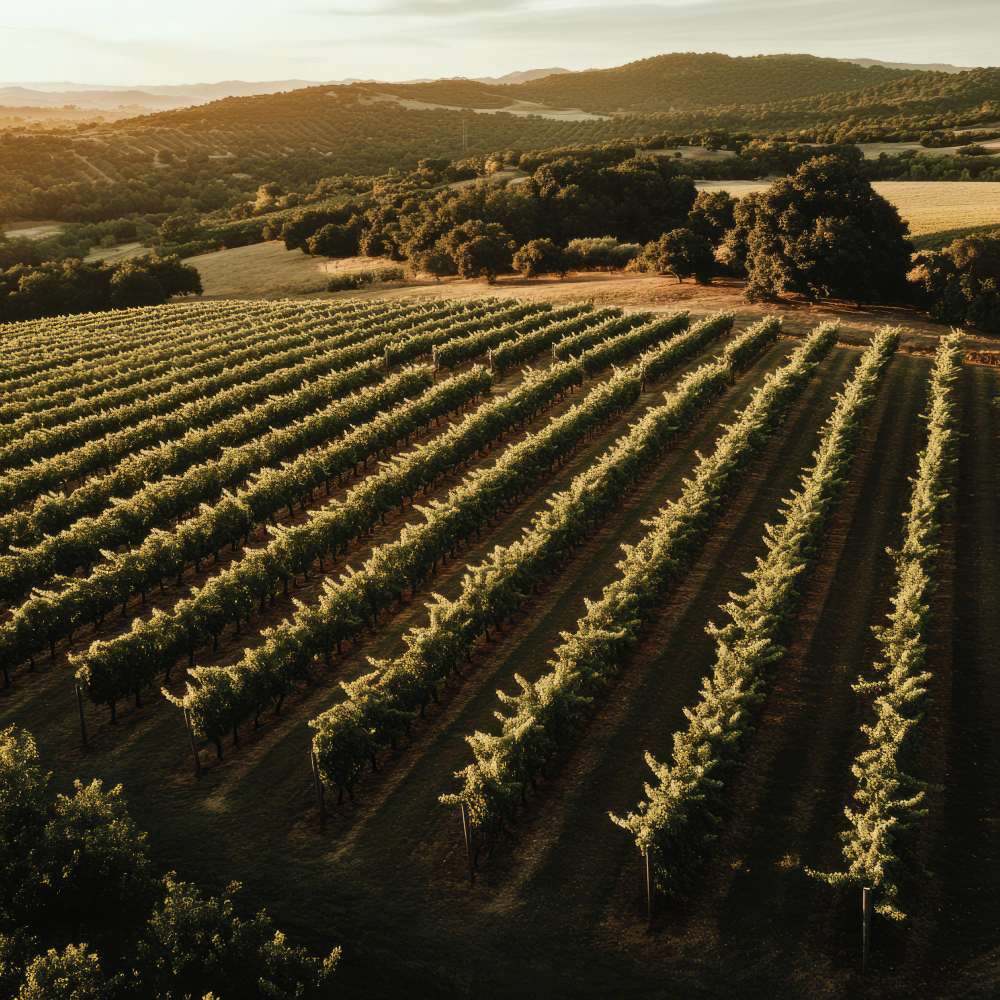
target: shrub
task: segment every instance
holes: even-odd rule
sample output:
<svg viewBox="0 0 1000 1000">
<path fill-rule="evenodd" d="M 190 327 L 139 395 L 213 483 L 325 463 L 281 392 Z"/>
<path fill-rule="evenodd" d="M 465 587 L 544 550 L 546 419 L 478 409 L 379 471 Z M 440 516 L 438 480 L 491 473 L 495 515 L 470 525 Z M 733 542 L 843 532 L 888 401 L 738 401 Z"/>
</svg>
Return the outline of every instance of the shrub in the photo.
<svg viewBox="0 0 1000 1000">
<path fill-rule="evenodd" d="M 540 239 L 527 242 L 514 254 L 512 266 L 526 278 L 530 278 L 549 273 L 558 273 L 561 278 L 565 276 L 569 262 L 567 253 L 548 239 Z"/>
<path fill-rule="evenodd" d="M 333 292 L 356 289 L 378 282 L 400 281 L 406 277 L 403 267 L 396 265 L 387 265 L 381 267 L 366 269 L 334 275 L 328 283 L 327 290 Z"/>
<path fill-rule="evenodd" d="M 368 283 L 362 280 L 361 276 L 362 272 L 350 272 L 332 276 L 329 281 L 326 289 L 331 292 L 336 292 L 357 289 Z"/>
<path fill-rule="evenodd" d="M 569 265 L 574 269 L 587 270 L 617 270 L 622 269 L 639 256 L 643 248 L 639 243 L 620 243 L 613 237 L 609 237 L 575 239 L 570 241 L 566 251 Z"/>
</svg>

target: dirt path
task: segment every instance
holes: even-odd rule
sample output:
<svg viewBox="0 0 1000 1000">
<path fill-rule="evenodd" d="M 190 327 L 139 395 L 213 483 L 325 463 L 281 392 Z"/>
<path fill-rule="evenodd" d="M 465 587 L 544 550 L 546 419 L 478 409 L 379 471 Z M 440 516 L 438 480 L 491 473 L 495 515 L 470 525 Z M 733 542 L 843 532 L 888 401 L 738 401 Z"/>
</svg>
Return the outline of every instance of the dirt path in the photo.
<svg viewBox="0 0 1000 1000">
<path fill-rule="evenodd" d="M 334 259 L 308 256 L 299 251 L 286 251 L 282 243 L 274 241 L 207 254 L 190 259 L 201 275 L 205 293 L 196 299 L 275 298 L 290 294 L 308 296 L 308 300 L 341 297 L 439 299 L 479 298 L 500 295 L 528 301 L 547 301 L 558 305 L 587 300 L 599 306 L 617 306 L 667 311 L 686 308 L 699 317 L 723 309 L 734 310 L 749 322 L 771 313 L 785 316 L 787 330 L 798 335 L 820 323 L 839 321 L 851 343 L 862 343 L 884 325 L 902 326 L 902 348 L 930 352 L 951 328 L 933 321 L 925 314 L 909 307 L 862 306 L 836 301 L 812 303 L 795 296 L 774 304 L 751 305 L 744 301 L 742 281 L 720 278 L 705 286 L 689 281 L 680 284 L 672 277 L 624 272 L 570 272 L 563 280 L 552 276 L 526 280 L 518 275 L 500 275 L 495 285 L 457 278 L 434 279 L 420 274 L 401 283 L 335 293 L 326 292 L 326 275 L 359 270 L 385 262 L 362 257 Z M 971 351 L 998 351 L 1000 336 L 970 331 L 967 347 Z"/>
</svg>

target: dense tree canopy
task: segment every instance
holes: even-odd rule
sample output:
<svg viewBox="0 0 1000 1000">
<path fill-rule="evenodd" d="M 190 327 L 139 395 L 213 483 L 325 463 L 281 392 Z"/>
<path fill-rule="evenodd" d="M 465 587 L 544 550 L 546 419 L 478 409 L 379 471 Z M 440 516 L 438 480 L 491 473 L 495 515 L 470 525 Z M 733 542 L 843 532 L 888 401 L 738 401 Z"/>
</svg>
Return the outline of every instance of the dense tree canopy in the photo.
<svg viewBox="0 0 1000 1000">
<path fill-rule="evenodd" d="M 907 292 L 905 279 L 913 249 L 907 238 L 907 229 L 893 205 L 875 193 L 856 163 L 834 156 L 816 158 L 798 169 L 793 176 L 775 181 L 768 190 L 743 197 L 735 209 L 735 225 L 728 233 L 720 253 L 729 264 L 746 270 L 749 301 L 772 300 L 784 293 L 797 292 L 812 298 L 832 297 L 871 302 L 904 300 Z"/>
<path fill-rule="evenodd" d="M 163 258 L 152 255 L 113 263 L 87 262 L 74 258 L 32 266 L 16 265 L 0 273 L 0 322 L 136 306 L 161 304 L 174 295 L 198 294 L 202 291 L 199 273 L 193 267 L 181 263 L 175 255 Z"/>
<path fill-rule="evenodd" d="M 646 242 L 683 223 L 697 198 L 693 182 L 666 160 L 602 155 L 596 157 L 567 155 L 540 163 L 530 176 L 518 182 L 488 178 L 462 188 L 418 187 L 408 180 L 376 189 L 364 214 L 356 244 L 351 244 L 349 234 L 337 246 L 343 255 L 359 252 L 410 261 L 416 269 L 433 274 L 494 275 L 512 267 L 514 249 L 539 240 L 562 246 L 577 238 L 607 238 Z M 294 226 L 304 230 L 309 220 L 286 223 L 283 234 Z M 305 245 L 320 253 L 319 235 Z M 473 247 L 470 227 L 474 227 L 476 243 Z M 358 217 L 352 216 L 349 225 L 355 227 Z"/>
</svg>

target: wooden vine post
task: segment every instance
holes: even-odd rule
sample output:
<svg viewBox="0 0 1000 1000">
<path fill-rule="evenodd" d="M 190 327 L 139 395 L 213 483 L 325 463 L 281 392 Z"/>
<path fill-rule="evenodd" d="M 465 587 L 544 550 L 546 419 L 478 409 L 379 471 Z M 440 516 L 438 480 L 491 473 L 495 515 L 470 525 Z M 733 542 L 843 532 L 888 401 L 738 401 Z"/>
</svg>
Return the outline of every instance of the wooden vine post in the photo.
<svg viewBox="0 0 1000 1000">
<path fill-rule="evenodd" d="M 183 716 L 185 725 L 189 738 L 191 750 L 194 758 L 195 768 L 195 773 L 196 777 L 200 777 L 200 759 L 195 742 L 195 738 L 189 715 L 188 709 L 185 707 L 183 710 Z"/>
<path fill-rule="evenodd" d="M 863 887 L 862 892 L 862 973 L 866 973 L 870 955 L 872 914 L 873 908 L 873 895 L 871 887 Z"/>
<path fill-rule="evenodd" d="M 462 822 L 469 872 L 470 884 L 475 885 L 475 877 L 473 856 L 470 833 L 470 827 L 467 804 L 464 799 L 460 804 Z"/>
<path fill-rule="evenodd" d="M 647 920 L 648 924 L 652 924 L 653 914 L 653 889 L 652 866 L 651 852 L 648 847 L 644 853 L 645 863 L 645 873 L 647 904 Z"/>
<path fill-rule="evenodd" d="M 80 685 L 76 683 L 75 687 L 78 710 L 83 750 L 87 752 L 89 748 L 87 739 L 83 697 L 83 693 Z"/>
<path fill-rule="evenodd" d="M 321 779 L 317 760 L 314 749 L 310 748 L 309 755 L 311 768 L 313 776 L 319 814 L 320 833 L 324 832 L 326 815 L 323 784 Z"/>
</svg>

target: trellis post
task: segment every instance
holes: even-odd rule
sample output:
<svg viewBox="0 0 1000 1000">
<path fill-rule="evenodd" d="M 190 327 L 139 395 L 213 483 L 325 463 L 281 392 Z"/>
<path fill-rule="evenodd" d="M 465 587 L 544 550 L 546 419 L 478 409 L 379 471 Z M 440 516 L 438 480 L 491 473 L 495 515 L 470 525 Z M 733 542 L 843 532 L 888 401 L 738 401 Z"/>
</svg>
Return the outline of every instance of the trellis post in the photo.
<svg viewBox="0 0 1000 1000">
<path fill-rule="evenodd" d="M 313 776 L 319 814 L 320 830 L 321 833 L 325 831 L 325 824 L 326 814 L 323 784 L 321 779 L 317 760 L 314 749 L 310 748 L 309 755 L 311 768 Z"/>
<path fill-rule="evenodd" d="M 183 709 L 183 716 L 185 725 L 189 738 L 190 745 L 194 760 L 195 766 L 195 773 L 196 777 L 200 777 L 201 768 L 199 755 L 196 747 L 194 733 L 190 721 L 188 710 L 185 706 Z"/>
<path fill-rule="evenodd" d="M 652 866 L 651 851 L 648 847 L 644 853 L 645 863 L 645 874 L 647 905 L 647 920 L 648 924 L 652 924 L 653 914 L 653 889 Z"/>
<path fill-rule="evenodd" d="M 463 800 L 460 804 L 463 829 L 469 872 L 470 884 L 475 884 L 475 875 L 470 833 L 470 825 L 469 821 L 467 803 Z"/>
<path fill-rule="evenodd" d="M 83 696 L 82 690 L 80 684 L 76 684 L 75 687 L 79 718 L 83 751 L 87 752 L 89 748 L 87 738 L 84 709 Z"/>
<path fill-rule="evenodd" d="M 872 912 L 873 908 L 873 895 L 871 887 L 863 887 L 862 892 L 862 973 L 866 972 L 870 956 Z"/>
</svg>

